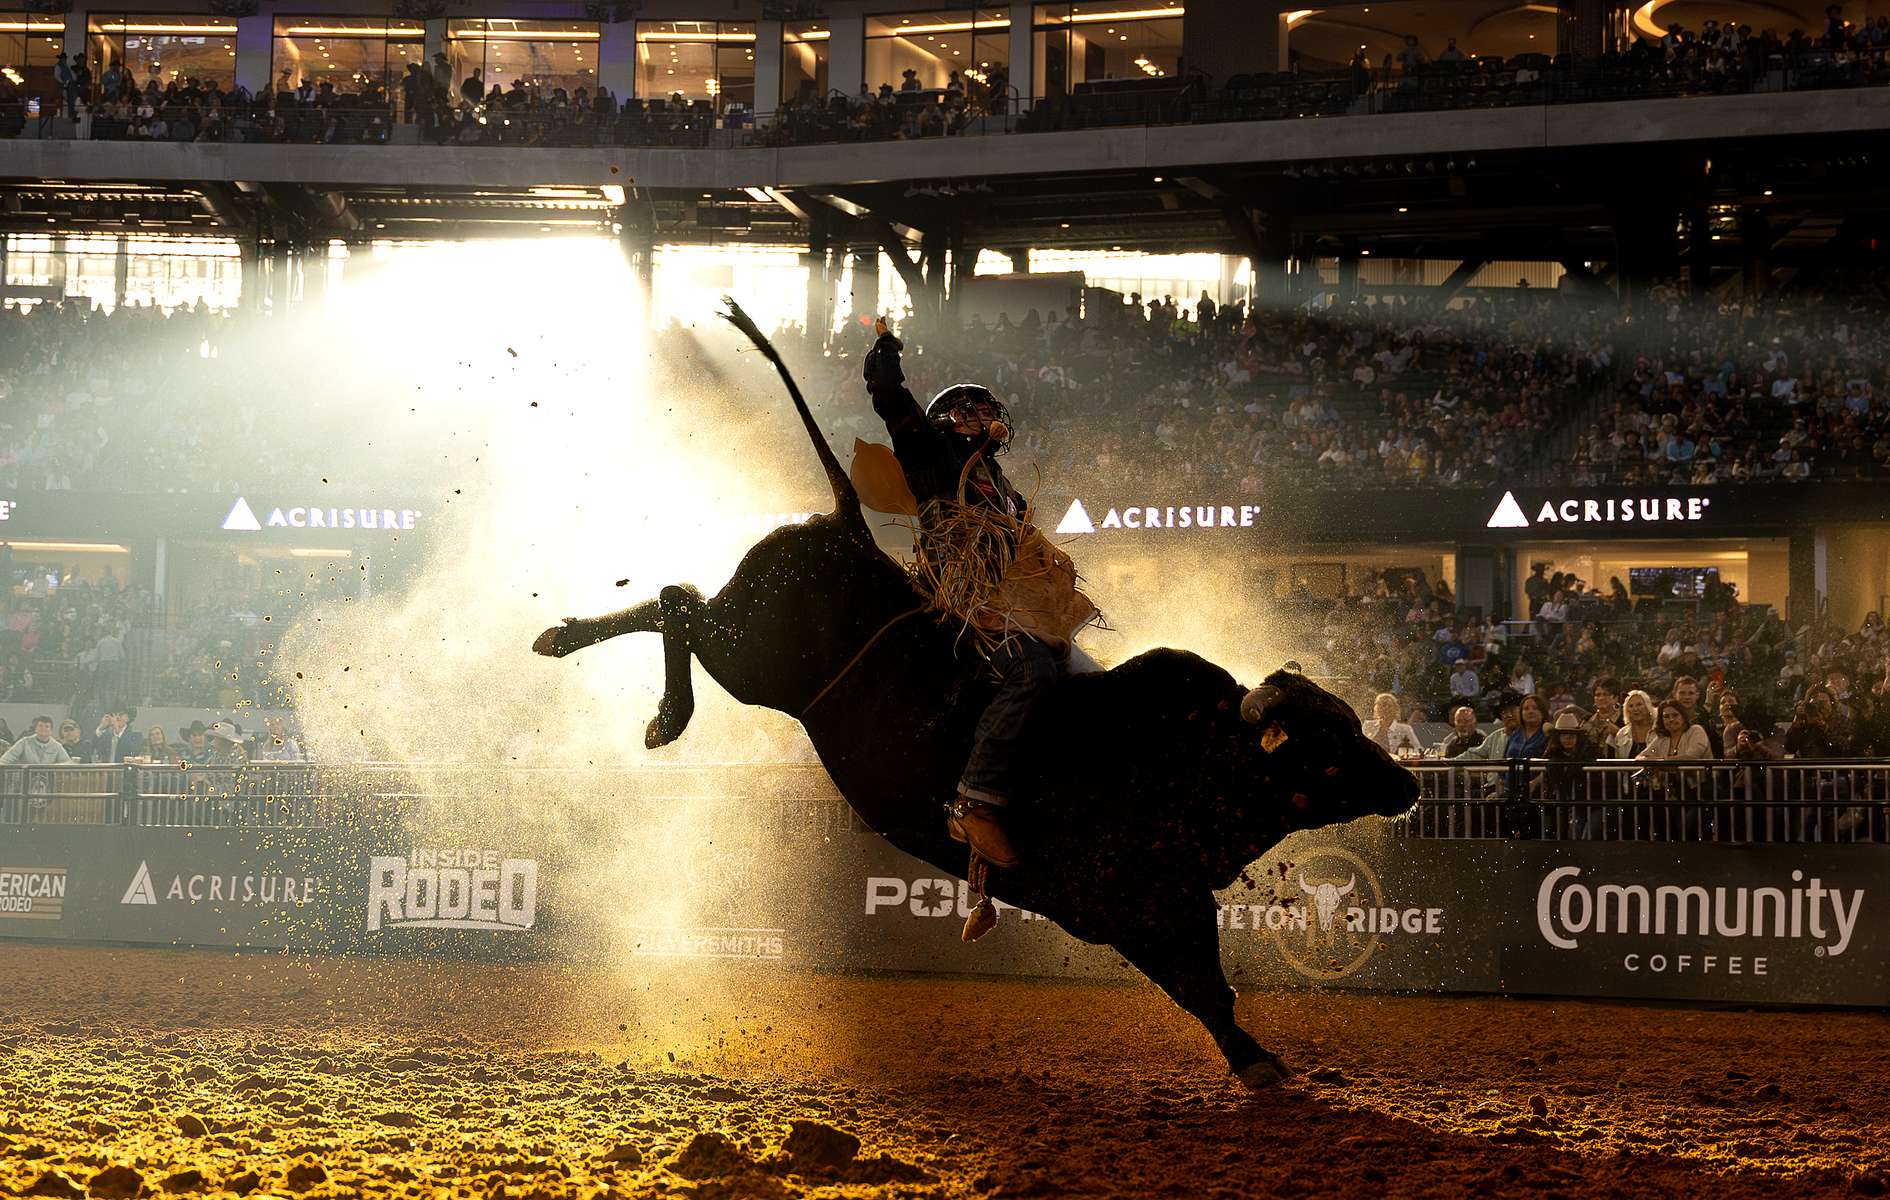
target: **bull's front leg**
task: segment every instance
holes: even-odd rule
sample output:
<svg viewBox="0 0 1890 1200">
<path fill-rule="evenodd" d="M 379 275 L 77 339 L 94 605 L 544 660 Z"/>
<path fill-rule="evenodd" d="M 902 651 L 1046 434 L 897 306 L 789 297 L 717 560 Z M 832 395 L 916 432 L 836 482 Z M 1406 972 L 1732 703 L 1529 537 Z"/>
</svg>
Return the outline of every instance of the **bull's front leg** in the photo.
<svg viewBox="0 0 1890 1200">
<path fill-rule="evenodd" d="M 1227 982 L 1222 966 L 1213 897 L 1209 894 L 1204 901 L 1191 895 L 1160 904 L 1162 912 L 1172 914 L 1170 927 L 1114 943 L 1127 960 L 1201 1023 L 1222 1053 L 1230 1071 L 1246 1085 L 1257 1090 L 1279 1082 L 1292 1072 L 1278 1057 L 1258 1044 L 1235 1020 L 1235 993 Z"/>
<path fill-rule="evenodd" d="M 545 630 L 535 639 L 532 648 L 535 653 L 552 657 L 562 657 L 594 644 L 628 633 L 661 631 L 662 625 L 660 601 L 651 600 L 607 615 L 591 618 L 566 618 L 562 624 Z"/>
<path fill-rule="evenodd" d="M 694 702 L 691 671 L 693 635 L 702 618 L 704 606 L 701 596 L 692 589 L 673 585 L 663 589 L 659 596 L 665 663 L 665 688 L 657 713 L 646 729 L 646 748 L 653 749 L 669 744 L 682 734 L 693 714 Z"/>
</svg>

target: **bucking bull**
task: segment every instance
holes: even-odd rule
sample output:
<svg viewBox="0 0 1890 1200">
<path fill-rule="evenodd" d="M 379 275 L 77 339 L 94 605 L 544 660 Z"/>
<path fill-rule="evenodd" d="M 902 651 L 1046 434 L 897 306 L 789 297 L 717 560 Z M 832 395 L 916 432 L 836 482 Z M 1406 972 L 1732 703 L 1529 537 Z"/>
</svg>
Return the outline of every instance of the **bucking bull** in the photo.
<svg viewBox="0 0 1890 1200">
<path fill-rule="evenodd" d="M 1215 664 L 1187 651 L 1157 648 L 1102 673 L 1067 675 L 1037 721 L 1027 796 L 1006 818 L 1023 862 L 990 875 L 993 896 L 1049 917 L 1075 937 L 1111 946 L 1203 1025 L 1242 1082 L 1259 1089 L 1286 1077 L 1289 1068 L 1239 1027 L 1220 959 L 1215 892 L 1292 831 L 1407 811 L 1417 796 L 1415 778 L 1363 734 L 1349 705 L 1297 674 L 1277 671 L 1250 692 Z M 854 488 L 777 353 L 737 312 L 734 319 L 777 367 L 831 484 L 835 511 L 766 534 L 743 558 L 732 579 L 709 601 L 689 586 L 666 586 L 656 599 L 601 617 L 568 620 L 538 636 L 533 650 L 554 658 L 629 632 L 660 632 L 665 650 L 665 692 L 645 735 L 651 749 L 682 734 L 693 713 L 691 655 L 737 700 L 786 712 L 801 722 L 838 790 L 867 824 L 899 849 L 962 879 L 966 851 L 949 837 L 939 811 L 965 764 L 977 718 L 995 687 L 955 647 L 953 630 L 919 615 L 909 574 L 874 543 Z"/>
</svg>

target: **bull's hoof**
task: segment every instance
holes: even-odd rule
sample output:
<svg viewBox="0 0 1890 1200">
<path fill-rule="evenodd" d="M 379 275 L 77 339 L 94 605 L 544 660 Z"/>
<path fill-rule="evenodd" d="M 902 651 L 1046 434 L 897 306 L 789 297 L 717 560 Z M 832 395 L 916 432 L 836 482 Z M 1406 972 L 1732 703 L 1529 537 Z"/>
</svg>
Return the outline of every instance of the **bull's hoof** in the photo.
<svg viewBox="0 0 1890 1200">
<path fill-rule="evenodd" d="M 1258 1091 L 1274 1086 L 1290 1076 L 1293 1071 L 1276 1056 L 1263 1051 L 1263 1057 L 1236 1072 L 1237 1078 L 1248 1088 Z"/>
<path fill-rule="evenodd" d="M 566 618 L 560 626 L 548 628 L 539 635 L 531 645 L 534 653 L 550 657 L 562 657 L 581 647 L 569 636 L 576 626 L 576 618 Z"/>
<path fill-rule="evenodd" d="M 691 713 L 686 712 L 679 715 L 669 713 L 660 707 L 658 715 L 651 720 L 646 727 L 645 744 L 647 749 L 658 749 L 675 741 L 687 726 Z"/>
</svg>

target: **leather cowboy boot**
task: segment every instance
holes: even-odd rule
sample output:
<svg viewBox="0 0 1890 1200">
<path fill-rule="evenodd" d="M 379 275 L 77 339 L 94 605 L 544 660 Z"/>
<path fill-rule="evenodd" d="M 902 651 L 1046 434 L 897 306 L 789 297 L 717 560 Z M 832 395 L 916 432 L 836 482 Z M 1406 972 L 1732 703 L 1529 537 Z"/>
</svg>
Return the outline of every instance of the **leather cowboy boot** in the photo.
<svg viewBox="0 0 1890 1200">
<path fill-rule="evenodd" d="M 973 851 L 995 866 L 1002 868 L 1016 866 L 1019 860 L 1016 850 L 996 818 L 993 806 L 967 797 L 960 793 L 948 807 L 948 831 L 953 840 L 968 843 Z"/>
<path fill-rule="evenodd" d="M 976 942 L 997 925 L 999 917 L 997 907 L 988 894 L 990 865 L 975 849 L 970 853 L 966 876 L 969 888 L 977 898 L 977 902 L 968 914 L 961 933 L 962 940 L 967 943 Z"/>
</svg>

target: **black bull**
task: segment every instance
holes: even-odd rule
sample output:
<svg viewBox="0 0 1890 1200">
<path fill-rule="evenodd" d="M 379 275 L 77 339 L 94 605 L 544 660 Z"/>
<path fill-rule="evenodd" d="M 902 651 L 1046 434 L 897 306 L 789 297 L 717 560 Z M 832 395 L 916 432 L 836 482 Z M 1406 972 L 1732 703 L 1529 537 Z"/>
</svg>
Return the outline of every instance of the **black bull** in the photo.
<svg viewBox="0 0 1890 1200">
<path fill-rule="evenodd" d="M 1415 779 L 1361 733 L 1357 716 L 1345 703 L 1298 675 L 1277 671 L 1250 695 L 1222 668 L 1188 652 L 1160 648 L 1100 674 L 1065 677 L 1030 734 L 1035 747 L 1024 797 L 1004 817 L 1023 863 L 991 874 L 995 897 L 1049 917 L 1079 939 L 1110 945 L 1206 1027 L 1234 1072 L 1253 1087 L 1278 1081 L 1287 1069 L 1235 1023 L 1233 994 L 1221 967 L 1214 892 L 1293 830 L 1406 811 L 1417 797 Z M 736 699 L 799 718 L 838 790 L 867 824 L 901 850 L 961 878 L 968 856 L 946 833 L 941 805 L 952 797 L 991 686 L 968 669 L 949 630 L 921 614 L 904 570 L 875 545 L 849 481 L 784 369 L 784 378 L 833 486 L 837 511 L 768 534 L 746 554 L 728 585 L 706 603 L 692 588 L 666 587 L 656 601 L 544 631 L 533 649 L 557 657 L 627 632 L 661 632 L 665 650 L 665 693 L 645 738 L 650 747 L 666 744 L 681 735 L 693 712 L 691 655 Z"/>
</svg>

